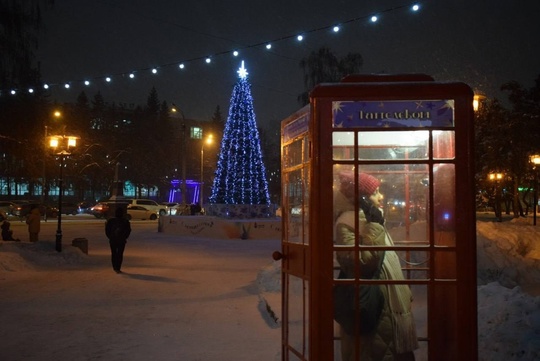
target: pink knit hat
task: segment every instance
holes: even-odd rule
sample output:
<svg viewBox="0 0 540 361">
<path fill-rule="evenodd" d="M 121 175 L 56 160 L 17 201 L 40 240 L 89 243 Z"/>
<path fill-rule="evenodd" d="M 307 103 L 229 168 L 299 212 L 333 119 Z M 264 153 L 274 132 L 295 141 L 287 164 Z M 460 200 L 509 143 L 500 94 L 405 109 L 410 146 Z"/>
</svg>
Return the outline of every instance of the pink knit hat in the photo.
<svg viewBox="0 0 540 361">
<path fill-rule="evenodd" d="M 381 183 L 378 179 L 366 173 L 359 173 L 358 192 L 359 196 L 369 196 L 373 194 L 380 185 Z M 354 171 L 343 171 L 339 173 L 340 187 L 340 191 L 346 196 L 350 198 L 354 197 Z"/>
</svg>

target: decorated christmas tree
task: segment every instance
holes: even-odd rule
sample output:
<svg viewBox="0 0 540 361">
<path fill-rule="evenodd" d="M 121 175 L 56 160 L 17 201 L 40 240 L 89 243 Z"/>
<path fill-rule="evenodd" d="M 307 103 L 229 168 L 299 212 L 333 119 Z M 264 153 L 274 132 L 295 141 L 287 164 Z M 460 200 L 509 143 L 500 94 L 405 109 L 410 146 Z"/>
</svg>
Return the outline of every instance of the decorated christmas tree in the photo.
<svg viewBox="0 0 540 361">
<path fill-rule="evenodd" d="M 262 157 L 259 134 L 257 127 L 253 105 L 253 99 L 251 93 L 251 86 L 247 79 L 247 73 L 242 60 L 242 65 L 238 72 L 239 78 L 233 89 L 228 115 L 221 144 L 219 157 L 209 203 L 218 204 L 253 205 L 270 205 L 270 200 L 265 168 Z"/>
</svg>

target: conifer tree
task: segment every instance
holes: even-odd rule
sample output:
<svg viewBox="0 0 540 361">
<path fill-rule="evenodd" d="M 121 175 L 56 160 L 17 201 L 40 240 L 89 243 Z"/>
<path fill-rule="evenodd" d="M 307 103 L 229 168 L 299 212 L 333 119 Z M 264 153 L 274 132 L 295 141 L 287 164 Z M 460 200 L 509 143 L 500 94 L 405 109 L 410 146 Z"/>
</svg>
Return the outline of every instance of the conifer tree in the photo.
<svg viewBox="0 0 540 361">
<path fill-rule="evenodd" d="M 239 78 L 233 89 L 228 115 L 221 144 L 217 167 L 209 203 L 218 204 L 270 204 L 265 167 L 263 163 L 259 134 L 257 127 L 253 105 L 253 99 L 251 93 L 251 86 L 247 79 L 247 72 L 242 61 L 242 65 L 238 72 Z"/>
</svg>

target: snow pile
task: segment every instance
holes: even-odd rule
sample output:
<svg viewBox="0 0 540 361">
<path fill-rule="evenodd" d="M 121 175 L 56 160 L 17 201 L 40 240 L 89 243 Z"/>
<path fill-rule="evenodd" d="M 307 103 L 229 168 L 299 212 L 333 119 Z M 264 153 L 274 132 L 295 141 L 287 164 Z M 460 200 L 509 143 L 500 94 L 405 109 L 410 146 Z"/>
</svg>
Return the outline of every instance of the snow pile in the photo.
<svg viewBox="0 0 540 361">
<path fill-rule="evenodd" d="M 519 286 L 512 289 L 506 288 L 495 282 L 482 286 L 478 290 L 478 326 L 479 360 L 486 361 L 540 360 L 540 297 L 533 297 L 523 292 Z"/>
<path fill-rule="evenodd" d="M 75 266 L 92 263 L 91 259 L 84 254 L 77 248 L 64 246 L 61 253 L 57 252 L 53 242 L 41 241 L 36 243 L 18 242 L 0 242 L 0 271 L 13 271 L 34 270 L 40 267 Z"/>
<path fill-rule="evenodd" d="M 477 222 L 477 228 L 478 284 L 485 284 L 495 280 L 507 287 L 514 287 L 518 285 L 528 287 L 540 284 L 540 225 L 534 227 L 527 218 L 521 218 L 506 222 Z"/>
</svg>

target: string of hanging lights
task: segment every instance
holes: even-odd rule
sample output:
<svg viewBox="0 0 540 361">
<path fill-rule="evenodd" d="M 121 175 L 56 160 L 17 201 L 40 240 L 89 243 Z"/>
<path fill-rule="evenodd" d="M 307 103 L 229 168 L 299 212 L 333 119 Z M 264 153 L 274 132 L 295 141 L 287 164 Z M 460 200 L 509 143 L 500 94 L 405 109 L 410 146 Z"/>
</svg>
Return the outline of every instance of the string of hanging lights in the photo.
<svg viewBox="0 0 540 361">
<path fill-rule="evenodd" d="M 330 31 L 334 33 L 339 33 L 347 24 L 363 21 L 367 21 L 371 23 L 377 23 L 387 13 L 405 10 L 415 13 L 421 9 L 420 3 L 416 2 L 411 4 L 401 5 L 389 8 L 373 13 L 349 19 L 336 24 L 327 25 L 306 31 L 301 34 L 292 34 L 269 40 L 259 42 L 238 48 L 215 53 L 210 55 L 201 56 L 197 56 L 172 63 L 162 64 L 155 67 L 137 69 L 113 74 L 63 82 L 43 82 L 43 89 L 48 90 L 54 87 L 62 88 L 69 90 L 74 84 L 83 84 L 88 87 L 94 82 L 99 81 L 112 82 L 113 78 L 120 77 L 124 78 L 135 79 L 137 74 L 149 71 L 154 75 L 158 75 L 158 69 L 169 67 L 175 67 L 184 71 L 189 63 L 197 62 L 203 60 L 206 64 L 210 64 L 215 59 L 220 56 L 232 54 L 235 57 L 239 56 L 241 51 L 254 48 L 263 48 L 267 50 L 273 49 L 274 45 L 287 40 L 295 39 L 299 42 L 304 41 L 309 34 L 324 31 Z M 0 96 L 5 94 L 16 95 L 25 89 L 8 89 L 4 90 L 0 90 Z M 35 92 L 35 88 L 30 88 L 25 91 L 31 94 Z"/>
</svg>

